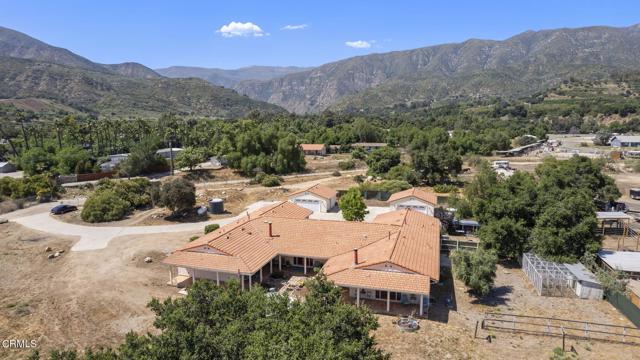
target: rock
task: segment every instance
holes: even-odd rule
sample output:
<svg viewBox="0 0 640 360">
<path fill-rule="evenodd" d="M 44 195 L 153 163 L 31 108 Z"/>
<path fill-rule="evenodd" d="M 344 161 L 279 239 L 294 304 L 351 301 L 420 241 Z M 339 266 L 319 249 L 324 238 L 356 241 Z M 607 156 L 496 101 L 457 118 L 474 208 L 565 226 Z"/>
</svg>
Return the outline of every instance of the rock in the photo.
<svg viewBox="0 0 640 360">
<path fill-rule="evenodd" d="M 151 263 L 153 261 L 152 258 L 147 256 L 147 257 L 144 258 L 144 262 L 147 263 Z"/>
<path fill-rule="evenodd" d="M 56 252 L 53 254 L 54 258 L 60 257 L 59 256 L 62 254 L 60 252 Z"/>
<path fill-rule="evenodd" d="M 45 248 L 45 252 L 49 252 L 52 251 L 52 248 L 48 246 Z"/>
<path fill-rule="evenodd" d="M 48 257 L 48 259 L 52 259 L 56 257 L 55 256 L 54 254 L 49 254 Z"/>
<path fill-rule="evenodd" d="M 65 251 L 66 250 L 62 249 L 57 252 L 60 254 L 61 254 L 65 252 Z"/>
</svg>

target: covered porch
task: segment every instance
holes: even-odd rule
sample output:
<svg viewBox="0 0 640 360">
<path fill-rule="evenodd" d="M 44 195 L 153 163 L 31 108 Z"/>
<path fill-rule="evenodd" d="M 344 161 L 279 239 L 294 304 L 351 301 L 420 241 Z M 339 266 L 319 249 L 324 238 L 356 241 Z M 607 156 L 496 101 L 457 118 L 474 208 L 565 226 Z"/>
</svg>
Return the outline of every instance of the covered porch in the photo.
<svg viewBox="0 0 640 360">
<path fill-rule="evenodd" d="M 428 312 L 429 304 L 429 294 L 422 294 L 406 293 L 385 289 L 369 289 L 363 288 L 352 287 L 348 288 L 343 288 L 343 298 L 345 302 L 359 306 L 367 306 L 375 313 L 399 315 L 411 315 L 425 317 Z"/>
</svg>

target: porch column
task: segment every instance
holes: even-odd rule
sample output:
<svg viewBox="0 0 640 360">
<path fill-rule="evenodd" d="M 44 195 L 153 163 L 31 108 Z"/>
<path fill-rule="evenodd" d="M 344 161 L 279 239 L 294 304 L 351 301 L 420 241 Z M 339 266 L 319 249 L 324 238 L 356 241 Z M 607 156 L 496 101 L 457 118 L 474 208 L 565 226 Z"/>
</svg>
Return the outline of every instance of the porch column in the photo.
<svg viewBox="0 0 640 360">
<path fill-rule="evenodd" d="M 243 291 L 245 290 L 244 281 L 244 275 L 240 275 L 239 273 L 239 277 L 241 282 L 241 286 Z"/>
<path fill-rule="evenodd" d="M 419 315 L 422 316 L 423 314 L 423 302 L 424 296 L 422 293 L 420 296 L 419 311 Z"/>
<path fill-rule="evenodd" d="M 170 285 L 173 285 L 173 267 L 170 267 Z"/>
<path fill-rule="evenodd" d="M 306 276 L 307 272 L 307 258 L 305 257 L 303 258 L 304 262 L 304 273 Z"/>
<path fill-rule="evenodd" d="M 249 290 L 251 290 L 252 286 L 252 275 L 254 274 L 250 274 L 249 277 Z"/>
<path fill-rule="evenodd" d="M 262 274 L 262 268 L 260 269 L 259 278 L 259 279 L 261 283 L 263 279 Z"/>
<path fill-rule="evenodd" d="M 219 276 L 219 272 L 217 270 L 216 273 L 216 283 L 218 287 L 220 284 Z"/>
<path fill-rule="evenodd" d="M 386 303 L 387 308 L 386 311 L 389 312 L 390 310 L 390 291 L 387 291 L 387 305 Z"/>
<path fill-rule="evenodd" d="M 273 259 L 271 259 L 269 265 L 270 263 L 270 273 L 274 272 L 273 271 Z"/>
<path fill-rule="evenodd" d="M 282 258 L 279 254 L 278 259 L 279 257 L 279 269 L 281 272 L 282 268 Z"/>
<path fill-rule="evenodd" d="M 360 289 L 358 288 L 356 288 L 357 293 L 356 298 L 356 305 L 359 306 L 360 300 Z"/>
<path fill-rule="evenodd" d="M 193 274 L 192 279 L 193 277 L 193 282 L 197 281 L 196 280 L 196 269 L 193 269 Z"/>
</svg>

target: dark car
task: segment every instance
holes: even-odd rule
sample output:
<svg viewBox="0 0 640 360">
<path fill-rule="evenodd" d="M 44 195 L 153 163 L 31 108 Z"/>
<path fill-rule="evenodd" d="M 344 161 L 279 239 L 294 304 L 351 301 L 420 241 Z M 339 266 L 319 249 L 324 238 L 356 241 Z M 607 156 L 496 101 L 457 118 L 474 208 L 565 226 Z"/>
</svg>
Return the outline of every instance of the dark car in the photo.
<svg viewBox="0 0 640 360">
<path fill-rule="evenodd" d="M 77 207 L 72 205 L 68 205 L 62 204 L 63 205 L 58 205 L 52 208 L 51 211 L 52 214 L 58 215 L 77 210 Z"/>
</svg>

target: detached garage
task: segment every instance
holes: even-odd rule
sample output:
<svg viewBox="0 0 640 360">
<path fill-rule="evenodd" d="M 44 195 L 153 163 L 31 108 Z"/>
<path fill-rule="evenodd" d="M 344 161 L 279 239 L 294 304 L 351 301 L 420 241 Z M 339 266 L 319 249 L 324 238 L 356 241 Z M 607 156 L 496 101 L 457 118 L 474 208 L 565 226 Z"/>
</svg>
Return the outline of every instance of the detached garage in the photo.
<svg viewBox="0 0 640 360">
<path fill-rule="evenodd" d="M 315 212 L 327 212 L 333 208 L 336 204 L 336 199 L 337 195 L 336 191 L 328 187 L 321 185 L 315 185 L 309 188 L 292 193 L 289 197 L 290 202 Z"/>
<path fill-rule="evenodd" d="M 410 209 L 432 216 L 434 215 L 434 209 L 437 204 L 437 197 L 435 193 L 427 192 L 416 188 L 412 188 L 407 190 L 392 194 L 388 201 L 389 205 L 395 210 Z"/>
</svg>

